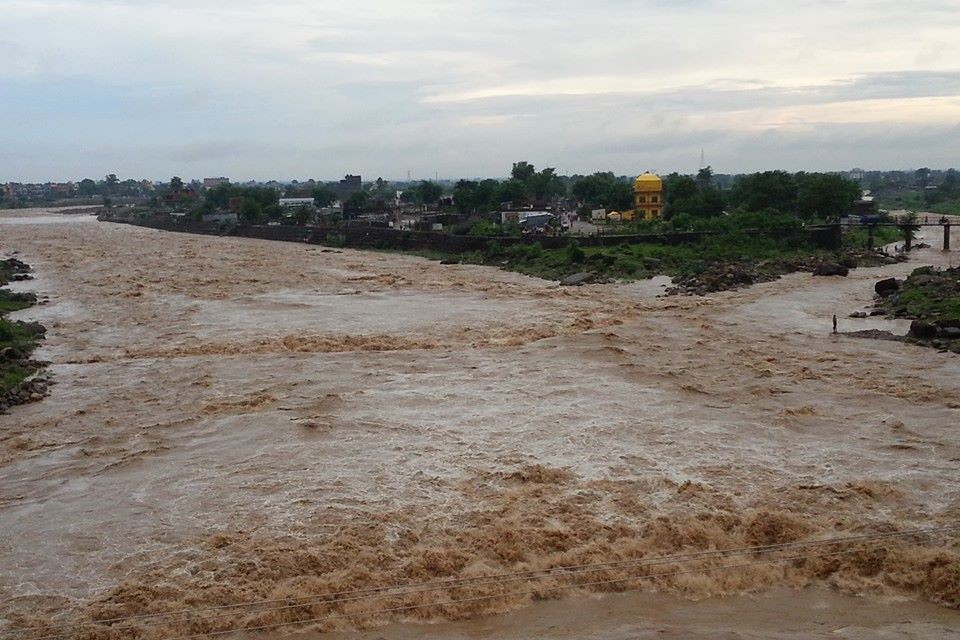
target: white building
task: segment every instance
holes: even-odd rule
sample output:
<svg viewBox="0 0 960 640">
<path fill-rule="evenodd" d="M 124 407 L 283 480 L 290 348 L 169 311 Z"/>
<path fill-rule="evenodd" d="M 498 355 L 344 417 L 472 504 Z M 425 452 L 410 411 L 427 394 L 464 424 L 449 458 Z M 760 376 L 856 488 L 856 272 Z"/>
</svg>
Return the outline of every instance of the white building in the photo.
<svg viewBox="0 0 960 640">
<path fill-rule="evenodd" d="M 303 206 L 310 207 L 314 207 L 314 198 L 279 198 L 279 206 L 286 208 L 297 208 Z"/>
</svg>

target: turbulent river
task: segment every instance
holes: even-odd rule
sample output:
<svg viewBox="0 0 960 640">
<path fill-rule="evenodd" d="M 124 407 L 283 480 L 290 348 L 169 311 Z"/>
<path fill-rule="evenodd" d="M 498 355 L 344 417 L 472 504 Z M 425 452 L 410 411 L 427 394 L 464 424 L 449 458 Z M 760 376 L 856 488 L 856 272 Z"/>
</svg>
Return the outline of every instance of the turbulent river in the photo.
<svg viewBox="0 0 960 640">
<path fill-rule="evenodd" d="M 137 618 L 107 630 L 56 626 L 104 619 L 479 576 L 960 523 L 960 357 L 900 343 L 830 335 L 833 313 L 842 331 L 876 328 L 905 332 L 909 322 L 846 317 L 871 305 L 874 281 L 958 258 L 940 251 L 938 229 L 907 264 L 852 271 L 849 278 L 816 278 L 806 274 L 707 297 L 660 297 L 664 280 L 571 288 L 486 267 L 440 264 L 415 257 L 257 240 L 195 236 L 99 222 L 89 216 L 34 210 L 0 213 L 0 251 L 32 264 L 36 280 L 15 284 L 50 300 L 16 316 L 45 323 L 49 336 L 41 351 L 56 382 L 50 397 L 0 416 L 0 637 L 33 638 L 27 627 L 84 638 L 168 638 L 241 627 L 264 627 L 254 638 L 332 632 L 334 637 L 753 638 L 939 638 L 960 631 L 960 537 L 897 540 L 850 553 L 723 569 L 712 559 L 639 580 L 610 569 L 587 577 L 603 585 L 572 588 L 559 578 L 534 584 L 486 583 L 337 604 L 332 616 L 322 606 L 238 608 L 170 618 Z"/>
</svg>

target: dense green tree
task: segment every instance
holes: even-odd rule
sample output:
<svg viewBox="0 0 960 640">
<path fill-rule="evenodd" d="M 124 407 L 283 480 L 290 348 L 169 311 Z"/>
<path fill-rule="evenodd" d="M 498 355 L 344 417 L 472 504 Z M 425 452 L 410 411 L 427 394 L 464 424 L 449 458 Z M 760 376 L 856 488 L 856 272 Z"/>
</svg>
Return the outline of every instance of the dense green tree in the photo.
<svg viewBox="0 0 960 640">
<path fill-rule="evenodd" d="M 229 204 L 230 199 L 238 197 L 244 200 L 252 200 L 262 207 L 267 205 L 276 203 L 277 197 L 277 193 L 274 189 L 267 187 L 245 187 L 226 184 L 222 184 L 210 189 L 205 196 L 207 201 L 220 208 L 226 208 Z"/>
<path fill-rule="evenodd" d="M 78 194 L 81 196 L 90 196 L 99 194 L 100 190 L 97 184 L 93 179 L 85 178 L 78 183 Z"/>
<path fill-rule="evenodd" d="M 240 216 L 249 222 L 257 222 L 261 218 L 262 212 L 262 208 L 259 202 L 252 198 L 246 198 L 243 202 L 240 211 Z"/>
<path fill-rule="evenodd" d="M 526 197 L 527 191 L 523 182 L 516 178 L 512 178 L 501 183 L 497 191 L 497 201 L 501 203 L 506 202 L 512 202 L 523 201 Z"/>
<path fill-rule="evenodd" d="M 611 172 L 599 172 L 588 176 L 581 176 L 575 179 L 571 187 L 571 193 L 579 201 L 583 207 L 590 209 L 597 208 L 605 208 L 615 210 L 625 210 L 633 207 L 633 190 L 632 183 L 618 178 Z"/>
<path fill-rule="evenodd" d="M 276 203 L 272 203 L 263 207 L 263 213 L 270 221 L 278 221 L 283 217 L 284 211 L 280 205 Z"/>
<path fill-rule="evenodd" d="M 699 170 L 696 177 L 696 182 L 699 188 L 706 189 L 712 185 L 713 171 L 711 166 L 708 166 Z"/>
<path fill-rule="evenodd" d="M 479 200 L 479 182 L 461 179 L 455 185 L 453 191 L 454 204 L 458 212 L 462 214 L 476 213 L 482 204 Z"/>
<path fill-rule="evenodd" d="M 561 179 L 556 174 L 554 168 L 545 168 L 539 172 L 531 175 L 526 181 L 528 188 L 529 195 L 538 200 L 548 200 L 565 194 L 566 188 Z"/>
<path fill-rule="evenodd" d="M 337 194 L 331 189 L 325 185 L 315 186 L 312 192 L 315 205 L 322 208 L 331 206 L 337 199 Z"/>
<path fill-rule="evenodd" d="M 601 206 L 605 192 L 610 182 L 615 180 L 612 173 L 597 173 L 592 175 L 578 178 L 573 184 L 571 188 L 571 193 L 579 202 L 588 207 L 596 207 Z"/>
<path fill-rule="evenodd" d="M 526 161 L 514 162 L 511 172 L 511 177 L 523 184 L 526 184 L 532 177 L 536 173 L 535 166 Z"/>
<path fill-rule="evenodd" d="M 598 172 L 591 175 L 581 177 L 575 180 L 571 188 L 572 195 L 585 206 L 592 208 L 607 206 L 612 186 L 618 180 L 612 172 Z"/>
<path fill-rule="evenodd" d="M 443 189 L 439 184 L 426 180 L 420 182 L 416 188 L 419 194 L 419 200 L 425 205 L 432 205 L 437 204 L 443 194 Z"/>
<path fill-rule="evenodd" d="M 175 176 L 170 180 L 169 187 L 170 191 L 175 192 L 181 191 L 184 186 L 183 180 L 179 177 Z"/>
<path fill-rule="evenodd" d="M 699 208 L 695 209 L 695 213 L 701 217 L 715 217 L 723 215 L 726 207 L 726 199 L 721 191 L 711 187 L 701 189 L 699 197 Z"/>
<path fill-rule="evenodd" d="M 499 224 L 491 222 L 487 220 L 480 220 L 472 224 L 468 232 L 469 235 L 480 236 L 498 236 L 502 234 L 502 231 Z"/>
<path fill-rule="evenodd" d="M 370 199 L 369 194 L 364 191 L 357 191 L 349 196 L 346 203 L 349 208 L 355 211 L 361 210 L 368 206 Z"/>
<path fill-rule="evenodd" d="M 691 200 L 696 197 L 699 192 L 699 188 L 697 182 L 691 176 L 672 173 L 664 178 L 664 199 L 668 207 L 672 204 Z"/>
<path fill-rule="evenodd" d="M 499 204 L 498 196 L 499 192 L 499 181 L 492 179 L 485 179 L 478 184 L 476 197 L 479 208 L 489 210 L 496 210 Z"/>
<path fill-rule="evenodd" d="M 239 195 L 238 190 L 230 185 L 224 184 L 220 184 L 208 190 L 205 194 L 205 204 L 215 207 L 226 208 L 229 200 L 234 194 Z"/>
<path fill-rule="evenodd" d="M 960 198 L 960 172 L 952 168 L 945 172 L 943 180 L 937 190 L 944 199 L 955 199 Z"/>
<path fill-rule="evenodd" d="M 809 218 L 823 218 L 847 215 L 852 211 L 854 202 L 860 197 L 861 190 L 858 183 L 836 174 L 814 173 L 798 173 L 795 178 L 797 185 L 797 202 L 795 212 L 802 217 Z"/>
<path fill-rule="evenodd" d="M 668 175 L 664 180 L 664 200 L 665 204 L 664 217 L 670 219 L 683 213 L 695 218 L 707 218 L 722 215 L 725 205 L 723 194 L 709 185 L 713 174 L 705 175 L 705 170 L 701 170 L 696 179 L 692 177 L 675 173 Z"/>
<path fill-rule="evenodd" d="M 628 182 L 618 179 L 609 183 L 604 193 L 605 204 L 608 208 L 621 211 L 633 208 L 634 193 L 632 185 Z"/>
<path fill-rule="evenodd" d="M 753 212 L 770 209 L 788 213 L 795 211 L 797 198 L 797 185 L 793 175 L 781 170 L 750 174 L 741 177 L 735 184 L 731 192 L 731 201 L 734 205 Z"/>
</svg>

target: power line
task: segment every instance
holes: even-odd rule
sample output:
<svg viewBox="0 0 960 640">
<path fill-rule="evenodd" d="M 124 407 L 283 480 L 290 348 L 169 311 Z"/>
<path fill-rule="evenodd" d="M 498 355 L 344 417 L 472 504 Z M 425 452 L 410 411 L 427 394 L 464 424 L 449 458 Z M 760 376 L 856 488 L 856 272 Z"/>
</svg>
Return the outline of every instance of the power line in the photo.
<svg viewBox="0 0 960 640">
<path fill-rule="evenodd" d="M 227 605 L 183 609 L 169 612 L 123 616 L 108 619 L 47 627 L 44 632 L 55 631 L 52 635 L 33 637 L 28 640 L 52 640 L 65 637 L 66 630 L 105 628 L 115 623 L 145 621 L 147 627 L 178 622 L 171 617 L 213 613 L 200 619 L 205 620 L 232 614 L 235 609 L 247 607 L 264 607 L 251 613 L 261 613 L 324 604 L 332 605 L 360 601 L 412 595 L 453 588 L 567 577 L 610 569 L 622 569 L 637 568 L 735 555 L 760 554 L 859 542 L 866 542 L 915 536 L 941 535 L 960 530 L 960 524 L 940 527 L 850 536 L 828 539 L 705 551 L 610 562 L 562 566 L 549 569 L 502 573 L 475 577 L 422 582 L 323 594 L 302 597 L 252 601 Z M 29 629 L 20 633 L 30 633 Z"/>
</svg>

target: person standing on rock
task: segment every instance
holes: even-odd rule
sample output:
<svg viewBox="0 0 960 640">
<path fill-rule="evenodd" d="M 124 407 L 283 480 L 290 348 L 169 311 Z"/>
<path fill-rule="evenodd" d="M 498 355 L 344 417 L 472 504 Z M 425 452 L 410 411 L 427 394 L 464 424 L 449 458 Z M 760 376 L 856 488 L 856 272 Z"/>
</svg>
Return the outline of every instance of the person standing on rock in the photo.
<svg viewBox="0 0 960 640">
<path fill-rule="evenodd" d="M 837 335 L 838 331 L 838 326 L 837 317 L 834 313 L 832 321 L 833 323 L 833 329 L 832 333 Z"/>
</svg>

